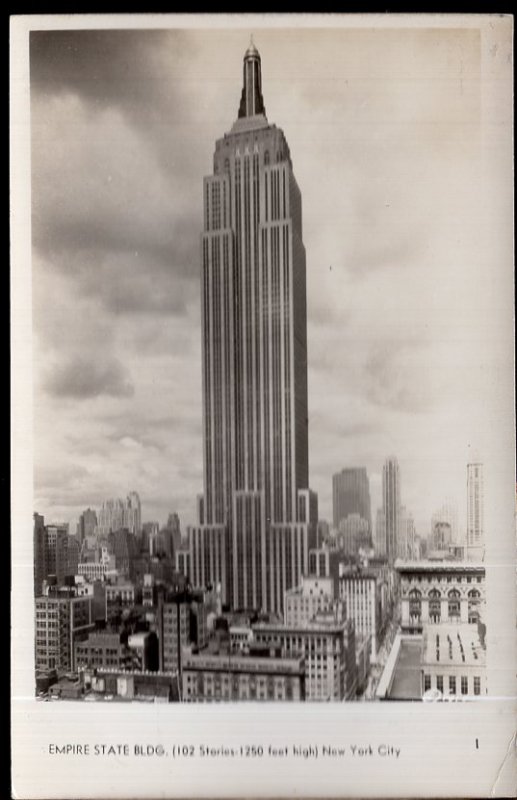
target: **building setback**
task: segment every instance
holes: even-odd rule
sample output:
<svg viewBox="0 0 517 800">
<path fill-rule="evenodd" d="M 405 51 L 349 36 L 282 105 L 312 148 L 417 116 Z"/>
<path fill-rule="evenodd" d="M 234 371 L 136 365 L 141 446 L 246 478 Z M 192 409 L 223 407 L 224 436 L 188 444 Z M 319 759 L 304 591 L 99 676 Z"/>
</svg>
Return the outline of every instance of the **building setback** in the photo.
<svg viewBox="0 0 517 800">
<path fill-rule="evenodd" d="M 305 248 L 302 239 L 301 195 L 294 176 L 289 149 L 283 132 L 266 119 L 261 87 L 261 58 L 252 43 L 244 56 L 242 97 L 237 119 L 230 132 L 216 142 L 212 175 L 203 180 L 204 226 L 201 242 L 203 421 L 204 494 L 198 500 L 198 524 L 188 530 L 192 585 L 221 584 L 223 601 L 235 609 L 248 607 L 281 612 L 285 591 L 297 585 L 308 568 L 308 550 L 315 545 L 318 500 L 308 487 L 307 333 Z"/>
</svg>

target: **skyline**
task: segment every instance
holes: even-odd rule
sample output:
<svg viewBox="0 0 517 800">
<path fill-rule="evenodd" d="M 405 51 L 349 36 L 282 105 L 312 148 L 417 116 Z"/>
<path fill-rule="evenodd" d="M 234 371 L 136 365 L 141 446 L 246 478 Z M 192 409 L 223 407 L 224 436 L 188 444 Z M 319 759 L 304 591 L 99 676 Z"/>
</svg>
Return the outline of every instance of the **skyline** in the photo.
<svg viewBox="0 0 517 800">
<path fill-rule="evenodd" d="M 478 434 L 473 447 L 482 451 L 488 485 L 490 461 L 497 449 L 489 419 L 503 412 L 492 388 L 507 346 L 492 314 L 498 287 L 484 259 L 500 232 L 495 218 L 484 218 L 480 147 L 479 40 L 477 31 L 266 31 L 253 32 L 262 56 L 264 98 L 269 117 L 286 132 L 302 197 L 308 285 L 309 450 L 310 485 L 319 494 L 320 516 L 330 520 L 332 475 L 346 466 L 365 466 L 369 472 L 373 513 L 380 504 L 382 464 L 392 452 L 400 463 L 402 503 L 415 515 L 418 533 L 426 534 L 433 511 L 453 494 L 464 527 L 470 435 Z M 195 498 L 202 484 L 199 252 L 203 175 L 209 174 L 213 140 L 231 127 L 240 94 L 240 64 L 247 41 L 247 31 L 157 31 L 32 33 L 33 179 L 36 509 L 51 520 L 75 520 L 84 508 L 136 489 L 142 500 L 145 519 L 165 519 L 169 511 L 178 510 L 184 527 L 195 519 Z M 447 197 L 436 196 L 440 181 L 446 181 Z M 461 305 L 450 303 L 455 290 L 463 294 Z M 459 236 L 455 211 L 466 228 Z M 401 35 L 414 45 L 398 48 Z M 217 60 L 218 80 L 209 68 Z"/>
</svg>

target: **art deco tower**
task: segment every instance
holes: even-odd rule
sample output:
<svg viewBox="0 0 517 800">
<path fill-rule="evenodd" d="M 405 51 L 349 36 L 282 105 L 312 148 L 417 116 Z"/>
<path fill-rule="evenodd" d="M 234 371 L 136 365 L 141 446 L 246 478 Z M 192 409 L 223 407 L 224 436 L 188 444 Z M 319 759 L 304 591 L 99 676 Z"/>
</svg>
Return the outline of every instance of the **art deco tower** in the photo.
<svg viewBox="0 0 517 800">
<path fill-rule="evenodd" d="M 478 459 L 467 465 L 467 557 L 471 560 L 479 559 L 482 562 L 484 554 L 484 490 L 483 465 Z"/>
<path fill-rule="evenodd" d="M 308 548 L 312 545 L 317 517 L 316 497 L 308 488 L 307 334 L 305 253 L 302 237 L 301 197 L 293 172 L 289 149 L 283 132 L 267 121 L 262 93 L 260 55 L 252 43 L 244 55 L 242 95 L 237 119 L 230 132 L 216 142 L 212 175 L 204 179 L 204 226 L 201 245 L 204 471 L 204 494 L 199 500 L 199 525 L 190 530 L 191 574 L 194 583 L 220 582 L 227 601 L 233 606 L 281 610 L 284 590 L 296 585 L 308 565 Z"/>
<path fill-rule="evenodd" d="M 385 527 L 386 554 L 388 558 L 388 562 L 392 565 L 397 556 L 401 504 L 400 497 L 400 473 L 398 461 L 395 457 L 390 457 L 386 461 L 383 467 L 382 492 L 383 492 L 383 507 Z"/>
</svg>

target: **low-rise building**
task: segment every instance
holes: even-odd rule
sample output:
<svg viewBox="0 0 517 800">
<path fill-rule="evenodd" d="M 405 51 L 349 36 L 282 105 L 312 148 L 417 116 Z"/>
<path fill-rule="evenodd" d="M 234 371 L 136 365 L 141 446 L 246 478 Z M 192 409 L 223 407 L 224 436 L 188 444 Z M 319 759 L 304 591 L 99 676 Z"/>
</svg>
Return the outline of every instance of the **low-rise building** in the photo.
<svg viewBox="0 0 517 800">
<path fill-rule="evenodd" d="M 144 671 L 157 671 L 159 666 L 158 645 L 157 635 L 152 631 L 138 631 L 128 636 L 127 644 L 128 648 L 132 655 L 132 659 L 133 669 Z"/>
<path fill-rule="evenodd" d="M 475 697 L 486 695 L 486 650 L 480 639 L 477 624 L 432 624 L 425 627 L 423 636 L 421 669 L 422 677 L 422 695 L 431 690 L 437 690 L 443 696 Z"/>
<path fill-rule="evenodd" d="M 127 645 L 127 638 L 118 633 L 107 631 L 97 631 L 92 633 L 83 641 L 76 642 L 75 649 L 75 665 L 78 670 L 88 667 L 98 668 L 129 669 L 134 668 L 133 661 L 133 654 Z"/>
<path fill-rule="evenodd" d="M 334 604 L 334 592 L 333 581 L 331 577 L 304 576 L 299 587 L 293 588 L 285 593 L 284 608 L 284 623 L 288 626 L 302 625 L 311 620 L 318 613 L 331 610 Z"/>
<path fill-rule="evenodd" d="M 130 609 L 136 605 L 141 600 L 141 591 L 134 583 L 124 580 L 120 580 L 116 582 L 105 585 L 106 610 L 106 619 L 110 619 L 114 615 L 118 614 L 124 609 Z"/>
<path fill-rule="evenodd" d="M 91 582 L 86 581 L 85 576 L 76 575 L 74 578 L 74 584 L 77 597 L 92 597 L 92 614 L 95 621 L 101 620 L 105 620 L 106 609 L 105 586 L 103 582 L 98 580 Z"/>
<path fill-rule="evenodd" d="M 454 624 L 477 623 L 484 615 L 486 597 L 485 588 L 485 567 L 480 564 L 452 561 L 439 561 L 403 562 L 399 561 L 394 565 L 400 577 L 401 626 L 403 631 L 416 633 L 421 632 L 426 624 Z"/>
<path fill-rule="evenodd" d="M 84 576 L 86 580 L 90 581 L 99 580 L 105 580 L 110 576 L 115 577 L 117 576 L 115 555 L 109 552 L 107 546 L 98 546 L 92 550 L 83 547 L 81 555 L 81 559 L 78 564 L 78 574 Z"/>
<path fill-rule="evenodd" d="M 177 673 L 163 672 L 120 671 L 120 670 L 97 668 L 87 668 L 81 674 L 85 689 L 88 693 L 85 699 L 89 697 L 132 701 L 155 702 L 179 702 L 179 686 Z"/>
<path fill-rule="evenodd" d="M 183 655 L 182 686 L 182 702 L 222 702 L 253 701 L 257 702 L 274 701 L 303 701 L 305 697 L 305 676 L 304 659 L 300 657 L 283 658 L 225 654 L 194 653 L 185 648 Z"/>
<path fill-rule="evenodd" d="M 474 624 L 425 624 L 423 633 L 413 634 L 400 632 L 396 637 L 377 688 L 376 695 L 379 700 L 426 700 L 429 696 L 434 700 L 466 700 L 487 694 L 486 655 L 484 636 L 479 634 L 481 626 Z"/>
<path fill-rule="evenodd" d="M 251 627 L 234 625 L 229 627 L 230 648 L 232 653 L 248 653 L 251 644 L 253 640 L 253 634 Z"/>
<path fill-rule="evenodd" d="M 354 698 L 357 685 L 357 669 L 355 647 L 355 634 L 353 622 L 336 615 L 332 612 L 318 614 L 314 619 L 302 626 L 293 626 L 265 623 L 257 623 L 252 625 L 255 644 L 280 647 L 284 657 L 304 657 L 306 674 L 305 689 L 307 701 L 337 701 Z"/>
</svg>

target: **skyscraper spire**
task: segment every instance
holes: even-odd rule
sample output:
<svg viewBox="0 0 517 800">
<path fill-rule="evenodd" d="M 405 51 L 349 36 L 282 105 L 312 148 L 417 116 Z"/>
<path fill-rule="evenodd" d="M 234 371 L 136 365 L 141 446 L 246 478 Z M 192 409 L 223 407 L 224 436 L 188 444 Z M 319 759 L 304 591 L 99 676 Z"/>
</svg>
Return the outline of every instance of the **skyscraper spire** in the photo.
<svg viewBox="0 0 517 800">
<path fill-rule="evenodd" d="M 239 118 L 261 115 L 265 115 L 265 109 L 261 87 L 261 62 L 260 55 L 253 41 L 252 35 L 250 38 L 250 44 L 244 56 L 243 73 L 243 86 L 240 105 L 238 115 Z"/>
</svg>

